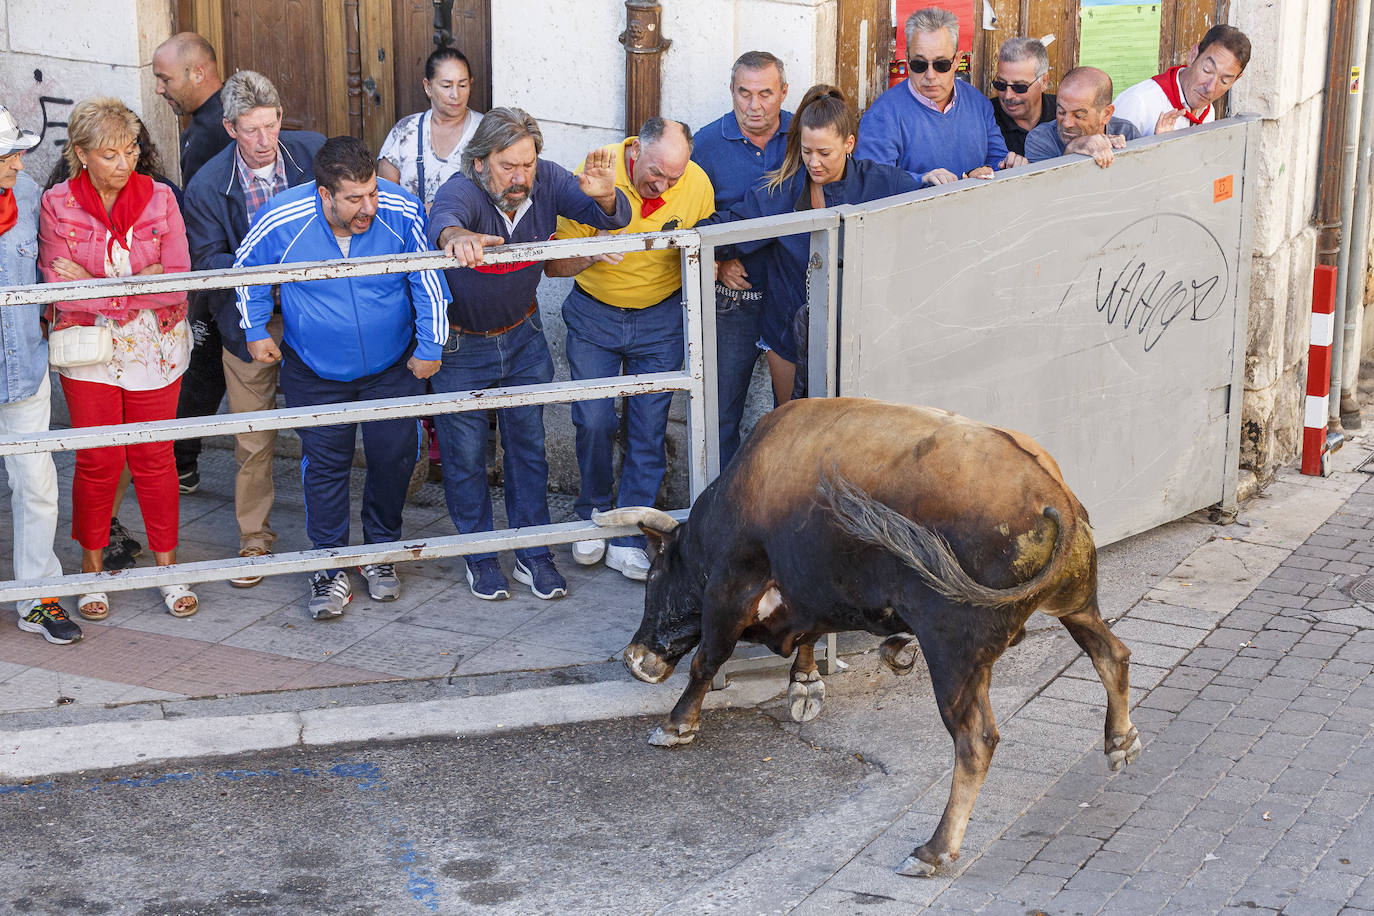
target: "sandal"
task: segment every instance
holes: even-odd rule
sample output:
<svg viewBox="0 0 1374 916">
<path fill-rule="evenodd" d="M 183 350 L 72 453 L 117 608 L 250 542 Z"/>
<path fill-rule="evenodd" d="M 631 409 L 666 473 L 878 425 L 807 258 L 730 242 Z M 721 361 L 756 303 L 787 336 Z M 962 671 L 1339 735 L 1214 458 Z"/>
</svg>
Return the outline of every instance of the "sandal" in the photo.
<svg viewBox="0 0 1374 916">
<path fill-rule="evenodd" d="M 183 618 L 194 615 L 198 609 L 198 599 L 194 592 L 184 585 L 161 586 L 159 589 L 169 613 L 174 617 Z M 190 604 L 178 610 L 177 603 L 187 598 L 191 599 Z"/>
<path fill-rule="evenodd" d="M 81 595 L 78 601 L 78 612 L 81 617 L 90 621 L 100 621 L 106 619 L 109 613 L 109 601 L 106 593 L 97 592 Z M 87 610 L 97 605 L 101 606 L 99 610 Z"/>
</svg>

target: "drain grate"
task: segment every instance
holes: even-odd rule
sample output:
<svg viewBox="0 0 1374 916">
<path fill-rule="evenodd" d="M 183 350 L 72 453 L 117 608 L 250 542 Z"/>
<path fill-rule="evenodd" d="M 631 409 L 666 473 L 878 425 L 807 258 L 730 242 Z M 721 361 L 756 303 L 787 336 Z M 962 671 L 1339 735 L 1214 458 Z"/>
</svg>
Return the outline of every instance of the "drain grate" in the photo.
<svg viewBox="0 0 1374 916">
<path fill-rule="evenodd" d="M 1374 602 L 1374 575 L 1366 575 L 1354 578 L 1342 586 L 1340 590 L 1353 599 L 1363 602 Z"/>
</svg>

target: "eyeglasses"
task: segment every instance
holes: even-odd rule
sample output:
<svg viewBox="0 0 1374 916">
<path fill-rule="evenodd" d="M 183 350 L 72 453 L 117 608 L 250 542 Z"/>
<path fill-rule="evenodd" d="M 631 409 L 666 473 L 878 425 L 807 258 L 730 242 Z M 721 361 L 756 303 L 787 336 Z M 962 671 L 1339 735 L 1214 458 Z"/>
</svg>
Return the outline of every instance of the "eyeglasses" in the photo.
<svg viewBox="0 0 1374 916">
<path fill-rule="evenodd" d="M 909 68 L 912 72 L 919 73 L 924 73 L 928 68 L 933 66 L 936 72 L 941 73 L 947 73 L 954 67 L 954 61 L 949 58 L 940 58 L 933 61 L 928 61 L 921 59 L 912 59 L 908 61 Z"/>
<path fill-rule="evenodd" d="M 1018 82 L 1010 83 L 997 79 L 992 79 L 991 84 L 995 91 L 1002 92 L 1010 87 L 1016 94 L 1024 94 L 1029 91 L 1035 81 L 1029 82 Z"/>
</svg>

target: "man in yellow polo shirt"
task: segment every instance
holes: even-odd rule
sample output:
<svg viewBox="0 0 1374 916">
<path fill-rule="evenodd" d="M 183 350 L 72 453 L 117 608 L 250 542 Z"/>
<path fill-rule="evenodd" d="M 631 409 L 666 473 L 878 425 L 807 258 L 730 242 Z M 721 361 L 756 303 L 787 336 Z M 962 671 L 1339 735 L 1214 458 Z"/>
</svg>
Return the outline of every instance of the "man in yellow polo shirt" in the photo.
<svg viewBox="0 0 1374 916">
<path fill-rule="evenodd" d="M 563 304 L 571 378 L 582 379 L 680 370 L 685 356 L 679 251 L 668 250 L 549 261 L 545 272 L 550 276 L 576 276 L 575 287 Z M 655 393 L 626 398 L 627 435 L 618 491 L 613 502 L 613 450 L 619 426 L 612 398 L 572 403 L 581 486 L 575 508 L 580 518 L 589 519 L 593 510 L 607 510 L 615 506 L 654 505 L 666 467 L 665 438 L 671 393 Z M 615 233 L 636 233 L 689 228 L 714 212 L 714 191 L 704 171 L 690 159 L 693 139 L 686 124 L 655 117 L 645 122 L 639 134 L 611 147 L 616 157 L 616 185 L 629 199 L 633 213 L 631 223 Z M 643 537 L 614 539 L 608 549 L 603 541 L 580 541 L 573 544 L 574 561 L 589 566 L 605 556 L 607 565 L 634 580 L 645 580 L 649 567 Z M 598 234 L 592 227 L 560 218 L 555 238 L 577 238 Z"/>
</svg>

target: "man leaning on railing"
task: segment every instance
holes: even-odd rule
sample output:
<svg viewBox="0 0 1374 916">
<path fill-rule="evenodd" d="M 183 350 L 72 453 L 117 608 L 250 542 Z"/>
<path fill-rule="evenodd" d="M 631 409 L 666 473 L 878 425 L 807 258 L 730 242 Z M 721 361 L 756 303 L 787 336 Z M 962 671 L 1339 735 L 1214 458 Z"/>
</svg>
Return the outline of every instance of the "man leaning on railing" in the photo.
<svg viewBox="0 0 1374 916">
<path fill-rule="evenodd" d="M 290 408 L 424 394 L 423 381 L 438 370 L 449 296 L 436 270 L 282 284 L 280 291 L 283 337 L 280 350 L 267 329 L 273 312 L 272 286 L 239 287 L 238 306 L 249 352 L 257 362 L 281 362 L 279 383 Z M 343 136 L 329 139 L 315 155 L 314 180 L 278 194 L 263 207 L 239 248 L 235 267 L 413 253 L 427 250 L 423 205 L 399 186 L 376 177 L 374 156 L 359 139 Z M 349 542 L 350 472 L 356 443 L 356 423 L 299 428 L 307 532 L 315 549 L 345 547 Z M 368 469 L 361 514 L 365 544 L 400 540 L 404 500 L 417 455 L 418 423 L 412 418 L 366 422 L 361 428 Z M 327 569 L 312 574 L 309 609 L 315 620 L 338 617 L 353 595 L 345 569 Z M 362 566 L 371 597 L 385 601 L 400 597 L 400 583 L 392 563 Z"/>
</svg>

